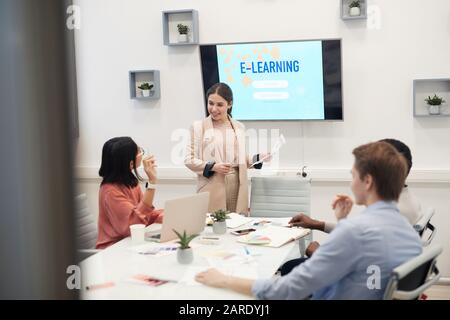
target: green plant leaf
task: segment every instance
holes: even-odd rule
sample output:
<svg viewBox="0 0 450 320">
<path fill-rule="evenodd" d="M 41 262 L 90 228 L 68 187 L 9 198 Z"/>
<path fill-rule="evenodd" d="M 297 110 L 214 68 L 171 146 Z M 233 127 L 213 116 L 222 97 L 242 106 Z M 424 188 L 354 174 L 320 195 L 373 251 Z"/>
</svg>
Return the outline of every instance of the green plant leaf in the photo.
<svg viewBox="0 0 450 320">
<path fill-rule="evenodd" d="M 216 222 L 220 222 L 224 221 L 229 218 L 228 215 L 230 212 L 226 210 L 222 209 L 220 209 L 215 211 L 211 214 L 211 218 Z"/>
<path fill-rule="evenodd" d="M 174 229 L 172 229 L 177 236 L 178 236 L 179 240 L 179 241 L 176 242 L 179 243 L 181 249 L 185 249 L 189 248 L 189 243 L 197 236 L 198 236 L 197 234 L 189 235 L 189 237 L 186 233 L 186 230 L 183 231 L 183 234 L 181 234 Z"/>
</svg>

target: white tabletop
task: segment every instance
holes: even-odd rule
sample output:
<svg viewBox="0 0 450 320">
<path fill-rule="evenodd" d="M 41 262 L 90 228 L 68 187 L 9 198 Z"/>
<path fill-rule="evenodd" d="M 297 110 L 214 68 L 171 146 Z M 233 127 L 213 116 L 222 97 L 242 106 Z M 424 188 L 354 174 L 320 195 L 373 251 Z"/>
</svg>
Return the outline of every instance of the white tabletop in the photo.
<svg viewBox="0 0 450 320">
<path fill-rule="evenodd" d="M 194 252 L 194 261 L 189 265 L 182 265 L 177 262 L 176 251 L 164 256 L 143 255 L 131 250 L 131 239 L 127 238 L 92 256 L 81 262 L 82 286 L 81 299 L 170 299 L 174 300 L 183 299 L 252 299 L 247 296 L 227 290 L 208 287 L 194 282 L 186 283 L 178 280 L 186 279 L 186 273 L 191 273 L 197 270 L 206 269 L 211 266 L 211 261 L 216 262 L 221 260 L 211 260 L 211 256 L 221 252 L 234 252 L 239 254 L 240 250 L 245 258 L 245 246 L 251 254 L 248 260 L 232 267 L 235 271 L 234 275 L 245 276 L 247 273 L 259 278 L 271 278 L 281 264 L 294 250 L 298 252 L 297 243 L 292 242 L 279 248 L 274 248 L 258 246 L 247 246 L 236 241 L 237 237 L 229 233 L 233 229 L 228 229 L 227 234 L 217 235 L 212 233 L 211 227 L 206 227 L 201 236 L 212 236 L 220 238 L 220 245 L 201 244 L 198 237 L 191 242 Z M 164 279 L 176 280 L 180 282 L 171 282 L 155 287 L 138 284 L 127 281 L 130 277 L 137 274 L 142 274 Z M 113 281 L 115 286 L 94 290 L 86 290 L 85 286 L 103 283 Z M 280 221 L 285 222 L 286 218 L 266 218 L 263 220 Z M 236 229 L 252 226 L 254 221 L 244 226 Z"/>
</svg>

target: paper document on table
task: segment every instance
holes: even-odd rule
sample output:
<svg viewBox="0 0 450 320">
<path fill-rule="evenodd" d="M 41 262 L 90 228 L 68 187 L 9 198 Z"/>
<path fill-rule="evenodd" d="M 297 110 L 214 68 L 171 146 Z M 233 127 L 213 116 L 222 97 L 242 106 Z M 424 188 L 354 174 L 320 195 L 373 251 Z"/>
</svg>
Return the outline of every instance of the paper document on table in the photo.
<svg viewBox="0 0 450 320">
<path fill-rule="evenodd" d="M 271 247 L 280 247 L 283 245 L 307 235 L 310 233 L 310 229 L 298 228 L 290 228 L 274 226 L 270 226 L 250 233 L 250 234 L 238 237 L 238 242 L 249 244 L 266 246 Z"/>
<path fill-rule="evenodd" d="M 236 213 L 231 213 L 227 216 L 230 218 L 226 220 L 227 227 L 230 228 L 236 228 L 253 221 L 254 219 L 246 217 L 243 216 Z"/>
<path fill-rule="evenodd" d="M 250 168 L 254 166 L 263 162 L 267 159 L 272 157 L 277 154 L 283 145 L 286 144 L 286 140 L 282 134 L 281 134 L 274 145 L 271 149 L 270 153 L 269 153 L 264 157 L 255 162 L 250 165 Z"/>
</svg>

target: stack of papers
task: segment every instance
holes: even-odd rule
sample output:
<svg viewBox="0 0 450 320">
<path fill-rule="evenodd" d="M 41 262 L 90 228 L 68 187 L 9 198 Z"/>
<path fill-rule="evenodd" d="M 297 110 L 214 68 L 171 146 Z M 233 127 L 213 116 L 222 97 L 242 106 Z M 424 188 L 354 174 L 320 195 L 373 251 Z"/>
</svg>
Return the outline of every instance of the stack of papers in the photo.
<svg viewBox="0 0 450 320">
<path fill-rule="evenodd" d="M 247 235 L 242 236 L 238 237 L 238 242 L 249 244 L 257 245 L 261 245 L 271 247 L 279 247 L 290 242 L 303 237 L 310 233 L 310 229 L 298 228 L 290 228 L 274 226 L 268 226 L 268 227 L 252 232 Z"/>
<path fill-rule="evenodd" d="M 239 242 L 256 245 L 266 245 L 270 244 L 272 240 L 267 236 L 261 234 L 257 234 L 253 233 L 238 239 Z"/>
<path fill-rule="evenodd" d="M 230 228 L 236 228 L 246 224 L 253 221 L 254 219 L 246 217 L 243 216 L 236 213 L 231 213 L 228 215 L 229 217 L 230 218 L 226 220 L 227 227 Z"/>
</svg>

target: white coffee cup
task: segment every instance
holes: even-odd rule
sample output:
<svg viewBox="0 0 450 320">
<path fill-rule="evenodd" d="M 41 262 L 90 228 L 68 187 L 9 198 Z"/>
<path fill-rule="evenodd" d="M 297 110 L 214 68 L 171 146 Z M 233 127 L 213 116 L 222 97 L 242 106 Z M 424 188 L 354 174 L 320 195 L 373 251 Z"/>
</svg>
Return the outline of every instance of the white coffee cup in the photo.
<svg viewBox="0 0 450 320">
<path fill-rule="evenodd" d="M 134 225 L 130 225 L 131 240 L 133 245 L 140 244 L 144 242 L 145 240 L 145 225 L 143 224 L 132 224 Z"/>
</svg>

